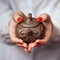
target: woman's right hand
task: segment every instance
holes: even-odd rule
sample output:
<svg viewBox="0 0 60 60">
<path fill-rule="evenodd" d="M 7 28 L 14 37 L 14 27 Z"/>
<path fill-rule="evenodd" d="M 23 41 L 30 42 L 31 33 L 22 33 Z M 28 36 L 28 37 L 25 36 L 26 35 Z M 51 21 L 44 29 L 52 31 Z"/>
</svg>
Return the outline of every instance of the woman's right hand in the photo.
<svg viewBox="0 0 60 60">
<path fill-rule="evenodd" d="M 18 46 L 20 46 L 24 48 L 25 51 L 27 49 L 27 45 L 24 41 L 23 43 L 23 40 L 16 37 L 15 30 L 16 24 L 20 21 L 22 21 L 20 20 L 27 17 L 23 14 L 23 13 L 19 11 L 20 12 L 16 12 L 11 19 L 9 23 L 8 30 L 9 30 L 9 34 L 12 42 L 16 44 Z"/>
</svg>

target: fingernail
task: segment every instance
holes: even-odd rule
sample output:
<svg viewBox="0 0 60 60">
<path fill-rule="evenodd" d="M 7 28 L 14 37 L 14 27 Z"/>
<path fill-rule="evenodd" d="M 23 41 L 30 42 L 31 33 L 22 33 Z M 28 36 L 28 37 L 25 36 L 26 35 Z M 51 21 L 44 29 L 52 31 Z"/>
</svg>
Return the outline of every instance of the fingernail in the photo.
<svg viewBox="0 0 60 60">
<path fill-rule="evenodd" d="M 18 22 L 22 22 L 22 18 L 20 17 L 18 17 L 17 20 Z"/>
<path fill-rule="evenodd" d="M 36 42 L 38 46 L 40 43 L 40 42 Z"/>
<path fill-rule="evenodd" d="M 37 20 L 39 22 L 43 21 L 42 20 L 42 17 L 38 17 Z"/>
<path fill-rule="evenodd" d="M 22 46 L 22 47 L 27 49 L 27 45 L 24 43 Z"/>
<path fill-rule="evenodd" d="M 21 42 L 16 42 L 16 44 L 24 44 Z"/>
</svg>

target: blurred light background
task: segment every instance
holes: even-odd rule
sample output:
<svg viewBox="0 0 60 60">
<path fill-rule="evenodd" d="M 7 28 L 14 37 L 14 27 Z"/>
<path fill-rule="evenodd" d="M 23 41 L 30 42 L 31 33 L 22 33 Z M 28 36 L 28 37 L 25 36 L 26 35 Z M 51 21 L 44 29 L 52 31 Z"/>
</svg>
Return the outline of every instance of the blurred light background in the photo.
<svg viewBox="0 0 60 60">
<path fill-rule="evenodd" d="M 48 13 L 51 17 L 53 23 L 56 27 L 60 29 L 60 0 L 0 0 L 0 33 L 3 33 L 2 36 L 3 34 L 3 39 L 1 36 L 0 39 L 0 60 L 41 60 L 39 59 L 44 60 L 60 60 L 60 42 L 59 44 L 57 43 L 56 45 L 59 45 L 59 47 L 56 46 L 56 48 L 54 44 L 56 43 L 53 43 L 54 47 L 55 48 L 50 48 L 48 45 L 48 48 L 43 47 L 43 46 L 39 48 L 36 49 L 36 51 L 30 54 L 25 53 L 23 49 L 20 47 L 15 46 L 11 45 L 6 45 L 8 44 L 1 43 L 1 41 L 4 41 L 9 40 L 8 34 L 5 38 L 4 35 L 5 34 L 8 32 L 8 24 L 10 20 L 13 13 L 19 10 L 20 10 L 26 14 L 27 16 L 28 13 L 32 13 L 34 15 L 32 16 L 37 16 L 43 13 Z M 57 38 L 60 37 L 59 35 L 56 36 Z M 57 33 L 56 31 L 55 35 Z M 51 46 L 53 47 L 52 44 Z"/>
<path fill-rule="evenodd" d="M 51 17 L 53 24 L 55 24 L 59 29 L 60 27 L 60 0 L 0 0 L 0 30 L 5 30 L 3 31 L 8 32 L 8 23 L 13 13 L 19 10 L 20 10 L 26 14 L 27 16 L 28 13 L 32 13 L 34 15 L 32 16 L 37 16 L 43 13 L 48 13 Z"/>
</svg>

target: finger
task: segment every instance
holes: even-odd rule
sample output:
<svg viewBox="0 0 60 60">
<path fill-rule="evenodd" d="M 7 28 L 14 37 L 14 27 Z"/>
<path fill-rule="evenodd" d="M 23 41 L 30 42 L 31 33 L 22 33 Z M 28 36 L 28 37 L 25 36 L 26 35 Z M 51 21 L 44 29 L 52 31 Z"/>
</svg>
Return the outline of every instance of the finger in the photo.
<svg viewBox="0 0 60 60">
<path fill-rule="evenodd" d="M 28 47 L 26 43 L 23 43 L 22 47 L 27 49 Z"/>
<path fill-rule="evenodd" d="M 28 51 L 30 51 L 31 53 L 32 49 L 32 48 L 36 47 L 37 44 L 34 42 L 35 43 L 30 43 L 28 47 Z"/>
<path fill-rule="evenodd" d="M 14 14 L 13 20 L 17 22 L 17 23 L 22 22 L 23 18 L 17 14 L 15 16 Z"/>
<path fill-rule="evenodd" d="M 40 39 L 38 39 L 33 43 L 32 44 L 32 48 L 36 47 L 40 45 Z"/>
<path fill-rule="evenodd" d="M 15 14 L 12 15 L 14 15 L 18 14 L 20 16 L 24 18 L 27 16 L 21 11 L 16 11 Z"/>
<path fill-rule="evenodd" d="M 32 43 L 30 43 L 28 47 L 28 51 L 31 52 L 32 48 Z"/>
<path fill-rule="evenodd" d="M 12 17 L 14 21 L 19 22 L 21 22 L 24 18 L 25 20 L 26 16 L 23 12 L 19 11 L 18 11 L 14 13 Z"/>
<path fill-rule="evenodd" d="M 28 53 L 32 52 L 28 50 L 29 49 L 25 49 L 23 50 L 27 53 Z"/>
<path fill-rule="evenodd" d="M 42 14 L 41 15 L 37 17 L 38 21 L 43 22 L 50 22 L 51 21 L 50 16 L 46 13 Z"/>
<path fill-rule="evenodd" d="M 34 42 L 38 45 L 40 45 L 40 39 L 38 39 Z"/>
<path fill-rule="evenodd" d="M 21 44 L 25 43 L 21 40 L 18 40 L 20 41 L 15 43 L 17 44 Z"/>
<path fill-rule="evenodd" d="M 20 46 L 24 48 L 25 49 L 27 49 L 27 44 L 25 43 L 21 44 L 17 44 L 15 45 Z"/>
<path fill-rule="evenodd" d="M 40 45 L 40 40 L 39 39 L 34 42 L 35 43 L 30 43 L 28 47 L 28 51 L 29 51 L 33 50 L 31 49 L 34 48 Z"/>
</svg>

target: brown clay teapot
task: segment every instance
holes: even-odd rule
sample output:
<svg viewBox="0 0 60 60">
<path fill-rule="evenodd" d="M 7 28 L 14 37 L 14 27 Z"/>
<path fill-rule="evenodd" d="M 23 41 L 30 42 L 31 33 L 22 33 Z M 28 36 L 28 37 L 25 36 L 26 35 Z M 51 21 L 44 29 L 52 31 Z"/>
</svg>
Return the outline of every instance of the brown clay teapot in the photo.
<svg viewBox="0 0 60 60">
<path fill-rule="evenodd" d="M 22 21 L 17 23 L 15 29 L 15 31 L 16 37 L 21 39 L 28 44 L 35 41 L 37 39 L 43 39 L 45 32 L 45 27 L 43 23 L 42 22 L 38 22 L 37 19 L 37 18 L 32 17 L 32 14 L 30 13 L 27 15 L 29 16 L 24 19 L 23 17 Z"/>
</svg>

